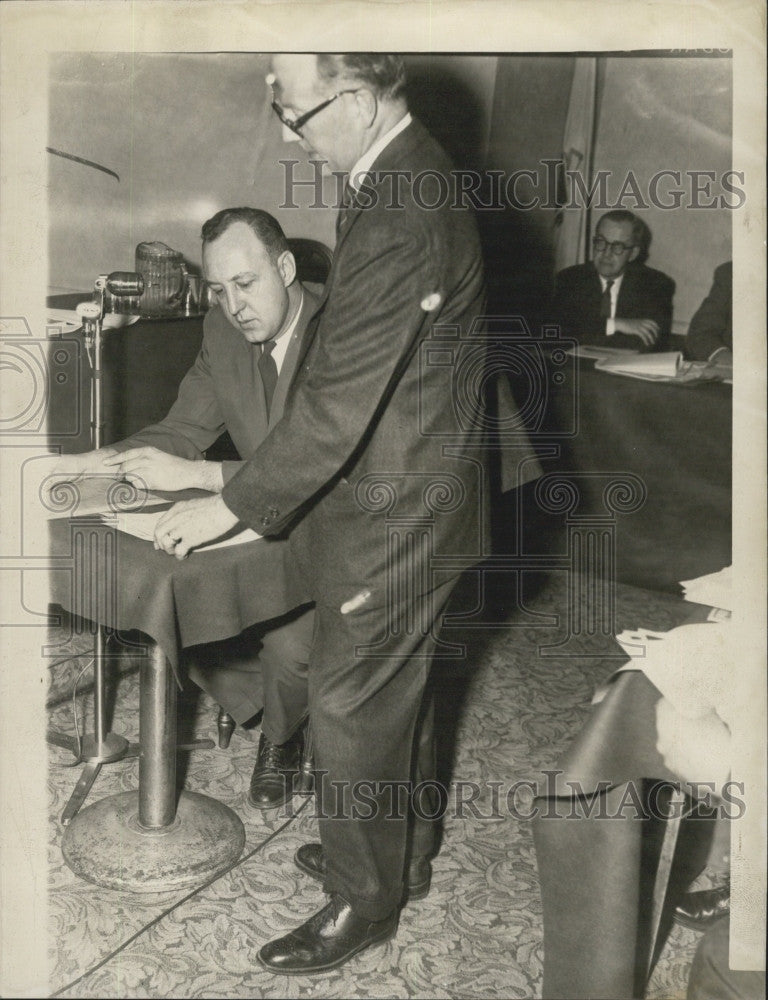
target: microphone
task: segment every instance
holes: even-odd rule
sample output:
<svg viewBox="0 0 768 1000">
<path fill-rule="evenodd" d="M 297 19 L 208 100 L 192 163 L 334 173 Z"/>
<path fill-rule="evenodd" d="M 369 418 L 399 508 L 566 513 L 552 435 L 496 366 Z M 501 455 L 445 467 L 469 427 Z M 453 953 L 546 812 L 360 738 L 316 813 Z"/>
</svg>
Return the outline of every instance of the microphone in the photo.
<svg viewBox="0 0 768 1000">
<path fill-rule="evenodd" d="M 116 297 L 135 297 L 143 294 L 145 285 L 143 276 L 137 272 L 116 271 L 109 274 L 106 279 L 106 290 L 112 295 Z"/>
<path fill-rule="evenodd" d="M 97 277 L 94 286 L 94 299 L 100 306 L 103 319 L 105 313 L 122 314 L 139 314 L 139 300 L 144 291 L 145 283 L 141 273 L 126 271 L 116 271 L 107 275 L 102 274 Z"/>
</svg>

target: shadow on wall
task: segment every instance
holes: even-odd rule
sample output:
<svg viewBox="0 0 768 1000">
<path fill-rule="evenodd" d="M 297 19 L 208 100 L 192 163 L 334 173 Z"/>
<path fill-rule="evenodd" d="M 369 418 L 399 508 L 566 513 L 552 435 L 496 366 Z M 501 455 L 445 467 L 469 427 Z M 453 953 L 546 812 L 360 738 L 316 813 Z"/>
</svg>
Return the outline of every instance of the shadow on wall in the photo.
<svg viewBox="0 0 768 1000">
<path fill-rule="evenodd" d="M 460 74 L 444 67 L 430 65 L 409 67 L 407 93 L 409 107 L 415 117 L 419 119 L 447 152 L 457 167 L 461 169 L 479 169 L 483 167 L 487 141 L 487 122 L 490 110 L 483 102 L 480 94 L 472 90 Z"/>
<path fill-rule="evenodd" d="M 415 57 L 408 57 L 408 100 L 412 111 L 444 147 L 459 169 L 479 171 L 479 185 L 473 193 L 485 260 L 489 312 L 523 315 L 533 328 L 544 314 L 552 283 L 554 211 L 546 208 L 524 209 L 511 205 L 506 193 L 506 182 L 516 171 L 533 170 L 540 178 L 538 189 L 546 203 L 546 171 L 541 161 L 559 158 L 574 64 L 573 56 L 539 56 Z M 522 184 L 519 193 L 527 199 L 531 189 Z"/>
</svg>

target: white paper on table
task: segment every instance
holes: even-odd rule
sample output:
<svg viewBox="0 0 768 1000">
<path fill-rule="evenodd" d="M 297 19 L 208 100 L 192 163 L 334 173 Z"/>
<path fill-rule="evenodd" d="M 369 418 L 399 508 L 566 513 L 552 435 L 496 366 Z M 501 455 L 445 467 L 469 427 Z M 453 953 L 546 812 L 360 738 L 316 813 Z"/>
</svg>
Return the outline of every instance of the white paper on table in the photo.
<svg viewBox="0 0 768 1000">
<path fill-rule="evenodd" d="M 153 541 L 155 529 L 158 521 L 167 511 L 153 511 L 129 512 L 117 514 L 113 516 L 101 515 L 107 523 L 114 523 L 119 530 L 143 540 Z M 220 540 L 198 546 L 192 551 L 209 550 L 241 544 L 263 538 L 250 528 L 246 528 L 241 531 Z"/>
<path fill-rule="evenodd" d="M 682 355 L 680 351 L 636 355 L 632 357 L 618 358 L 607 358 L 596 362 L 595 368 L 609 373 L 618 374 L 645 380 L 669 379 L 677 377 L 684 370 Z"/>
<path fill-rule="evenodd" d="M 615 637 L 617 641 L 631 658 L 629 663 L 619 668 L 618 673 L 630 670 L 640 670 L 673 705 L 680 714 L 690 718 L 696 718 L 708 714 L 714 707 L 727 723 L 730 714 L 729 709 L 733 692 L 732 665 L 734 661 L 732 646 L 732 629 L 729 621 L 684 625 L 663 633 L 644 629 L 626 630 Z"/>
<path fill-rule="evenodd" d="M 49 326 L 57 325 L 67 327 L 69 332 L 82 327 L 82 321 L 75 310 L 59 309 L 46 307 L 46 315 Z M 102 322 L 102 330 L 116 329 L 135 323 L 140 319 L 139 314 L 105 313 Z"/>
<path fill-rule="evenodd" d="M 626 348 L 608 347 L 588 345 L 578 345 L 568 349 L 566 353 L 578 358 L 599 361 L 614 358 L 631 357 L 639 354 L 637 350 Z"/>
<path fill-rule="evenodd" d="M 684 600 L 691 602 L 731 611 L 733 610 L 732 591 L 732 567 L 728 566 L 720 571 L 687 581 L 681 581 L 680 584 L 684 591 Z"/>
</svg>

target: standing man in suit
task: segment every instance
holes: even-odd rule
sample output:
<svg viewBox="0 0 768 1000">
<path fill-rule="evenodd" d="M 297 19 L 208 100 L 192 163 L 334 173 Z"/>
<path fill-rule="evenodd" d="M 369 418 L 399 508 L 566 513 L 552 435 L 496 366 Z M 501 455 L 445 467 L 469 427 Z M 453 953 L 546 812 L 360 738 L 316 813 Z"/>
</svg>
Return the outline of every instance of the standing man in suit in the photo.
<svg viewBox="0 0 768 1000">
<path fill-rule="evenodd" d="M 279 223 L 268 213 L 250 207 L 223 210 L 205 223 L 202 230 L 204 275 L 218 302 L 205 316 L 202 349 L 181 383 L 176 401 L 164 420 L 110 446 L 75 456 L 61 457 L 56 472 L 117 474 L 148 488 L 169 491 L 199 488 L 218 494 L 255 451 L 281 417 L 289 384 L 295 371 L 303 336 L 318 299 L 297 280 L 295 262 Z M 190 648 L 184 655 L 190 677 L 213 697 L 238 723 L 243 724 L 263 708 L 258 757 L 251 780 L 249 802 L 259 809 L 279 807 L 292 795 L 296 773 L 303 769 L 302 782 L 307 783 L 310 762 L 302 759 L 307 704 L 306 671 L 313 626 L 313 611 L 301 609 L 230 640 Z M 242 461 L 207 462 L 204 451 L 227 429 Z"/>
<path fill-rule="evenodd" d="M 690 322 L 686 340 L 686 352 L 692 360 L 707 361 L 726 372 L 732 372 L 733 359 L 732 308 L 732 262 L 728 261 L 715 268 L 712 286 L 708 294 L 699 307 Z"/>
<path fill-rule="evenodd" d="M 483 414 L 461 408 L 463 360 L 482 362 L 482 340 L 472 323 L 483 315 L 484 291 L 480 245 L 471 212 L 441 196 L 452 175 L 447 156 L 407 110 L 403 59 L 395 55 L 276 55 L 271 79 L 274 112 L 303 145 L 349 178 L 333 265 L 281 422 L 217 498 L 178 504 L 156 525 L 156 543 L 178 558 L 241 521 L 268 535 L 300 516 L 290 536 L 293 554 L 316 605 L 316 628 L 309 664 L 310 715 L 313 721 L 321 845 L 305 845 L 296 855 L 300 867 L 323 880 L 330 902 L 298 929 L 260 949 L 259 962 L 277 974 L 307 974 L 337 967 L 364 948 L 393 935 L 404 892 L 412 898 L 429 890 L 432 825 L 424 821 L 410 829 L 403 801 L 415 781 L 434 776 L 429 704 L 422 701 L 439 623 L 459 573 L 488 551 L 487 482 L 482 443 Z"/>
<path fill-rule="evenodd" d="M 646 352 L 665 349 L 671 328 L 674 282 L 667 275 L 638 262 L 646 229 L 639 217 L 626 210 L 614 210 L 603 215 L 597 225 L 593 241 L 593 258 L 591 262 L 572 266 L 559 272 L 556 278 L 552 317 L 560 326 L 564 334 L 575 338 L 580 344 L 631 349 Z"/>
</svg>

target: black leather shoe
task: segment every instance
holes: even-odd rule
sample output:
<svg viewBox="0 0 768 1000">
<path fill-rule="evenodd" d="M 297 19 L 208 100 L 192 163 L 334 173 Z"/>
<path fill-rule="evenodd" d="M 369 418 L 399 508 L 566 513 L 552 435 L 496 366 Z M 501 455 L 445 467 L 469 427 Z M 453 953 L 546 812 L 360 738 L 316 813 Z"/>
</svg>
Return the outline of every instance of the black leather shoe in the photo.
<svg viewBox="0 0 768 1000">
<path fill-rule="evenodd" d="M 728 915 L 730 911 L 730 882 L 728 879 L 723 886 L 712 889 L 686 893 L 675 908 L 674 921 L 693 930 L 705 930 L 722 917 Z"/>
<path fill-rule="evenodd" d="M 303 733 L 300 729 L 289 741 L 280 745 L 274 744 L 262 733 L 260 737 L 257 762 L 252 774 L 248 796 L 248 803 L 255 808 L 262 810 L 278 808 L 291 799 L 295 790 L 295 780 L 298 773 L 303 743 Z"/>
<path fill-rule="evenodd" d="M 427 896 L 430 888 L 431 878 L 431 867 L 429 859 L 424 856 L 419 856 L 412 859 L 409 866 L 407 885 L 404 892 L 404 897 L 408 900 L 418 900 Z M 318 843 L 310 843 L 301 846 L 295 853 L 294 860 L 298 868 L 315 879 L 322 882 L 325 878 L 325 860 L 322 845 Z"/>
<path fill-rule="evenodd" d="M 397 911 L 380 921 L 369 921 L 355 914 L 349 904 L 339 895 L 333 893 L 328 904 L 305 923 L 284 937 L 267 943 L 258 953 L 258 960 L 263 967 L 276 974 L 295 975 L 323 972 L 338 967 L 370 945 L 385 941 L 394 935 L 397 927 Z"/>
</svg>

